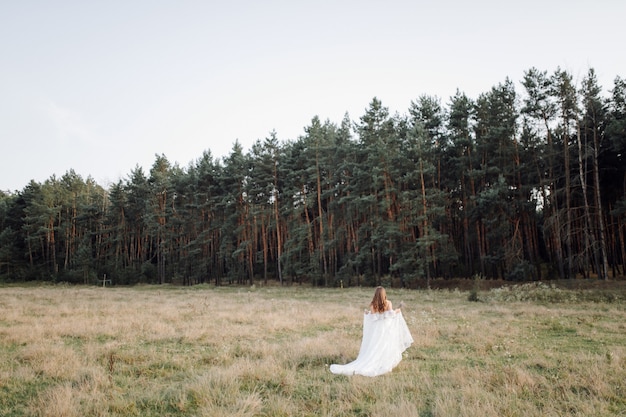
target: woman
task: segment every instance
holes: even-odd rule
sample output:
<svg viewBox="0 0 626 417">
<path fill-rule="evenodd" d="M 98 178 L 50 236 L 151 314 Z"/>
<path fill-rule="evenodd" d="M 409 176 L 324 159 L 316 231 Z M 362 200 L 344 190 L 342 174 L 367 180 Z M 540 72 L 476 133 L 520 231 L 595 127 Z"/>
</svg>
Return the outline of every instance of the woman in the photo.
<svg viewBox="0 0 626 417">
<path fill-rule="evenodd" d="M 401 361 L 403 352 L 414 342 L 400 308 L 393 310 L 391 301 L 387 299 L 385 288 L 377 287 L 370 306 L 370 310 L 364 313 L 363 336 L 359 353 L 355 361 L 344 365 L 334 364 L 330 366 L 330 371 L 335 374 L 352 375 L 377 376 L 389 372 Z"/>
</svg>

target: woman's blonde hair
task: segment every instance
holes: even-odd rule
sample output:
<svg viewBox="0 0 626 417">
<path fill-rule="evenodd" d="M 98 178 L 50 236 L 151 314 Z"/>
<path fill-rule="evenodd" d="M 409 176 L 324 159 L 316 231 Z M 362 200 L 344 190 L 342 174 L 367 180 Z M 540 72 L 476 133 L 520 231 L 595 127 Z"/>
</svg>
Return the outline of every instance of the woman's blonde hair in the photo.
<svg viewBox="0 0 626 417">
<path fill-rule="evenodd" d="M 387 302 L 386 291 L 382 286 L 376 287 L 375 293 L 373 299 L 371 303 L 372 311 L 375 313 L 380 313 L 386 311 Z"/>
</svg>

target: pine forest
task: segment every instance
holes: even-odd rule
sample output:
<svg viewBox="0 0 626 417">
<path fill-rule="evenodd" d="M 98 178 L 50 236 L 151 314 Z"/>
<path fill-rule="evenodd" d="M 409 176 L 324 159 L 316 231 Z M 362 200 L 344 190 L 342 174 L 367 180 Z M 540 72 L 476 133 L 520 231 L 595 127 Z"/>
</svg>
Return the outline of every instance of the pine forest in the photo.
<svg viewBox="0 0 626 417">
<path fill-rule="evenodd" d="M 170 163 L 165 155 L 157 155 L 148 173 L 138 165 L 122 180 L 103 188 L 90 177 L 83 178 L 70 169 L 61 177 L 52 176 L 43 183 L 32 181 L 21 190 L 0 192 L 0 282 L 42 281 L 92 284 L 105 278 L 120 286 L 140 283 L 189 285 L 208 283 L 215 285 L 269 283 L 327 286 L 388 285 L 413 288 L 436 279 L 467 278 L 519 281 L 579 278 L 618 279 L 626 274 L 626 81 L 618 75 L 605 92 L 592 68 L 576 83 L 569 72 L 559 69 L 551 72 L 530 68 L 518 85 L 507 79 L 473 99 L 459 90 L 446 100 L 425 94 L 414 99 L 405 114 L 392 114 L 378 97 L 364 104 L 364 114 L 354 121 L 347 113 L 342 121 L 322 121 L 316 115 L 298 138 L 281 139 L 273 131 L 246 150 L 236 141 L 228 155 L 216 159 L 209 149 L 185 167 Z"/>
</svg>

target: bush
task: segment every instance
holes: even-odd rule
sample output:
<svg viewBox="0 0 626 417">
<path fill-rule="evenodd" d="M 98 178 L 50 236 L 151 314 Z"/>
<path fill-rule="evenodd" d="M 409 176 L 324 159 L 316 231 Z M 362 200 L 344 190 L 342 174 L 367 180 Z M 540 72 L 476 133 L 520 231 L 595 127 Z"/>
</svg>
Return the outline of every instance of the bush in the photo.
<svg viewBox="0 0 626 417">
<path fill-rule="evenodd" d="M 473 279 L 473 285 L 469 293 L 468 297 L 468 301 L 475 302 L 481 301 L 480 300 L 479 293 L 481 288 L 481 284 L 482 278 L 480 275 L 475 275 Z"/>
<path fill-rule="evenodd" d="M 551 303 L 573 303 L 584 302 L 609 303 L 622 302 L 626 301 L 626 292 L 622 290 L 609 290 L 587 289 L 572 290 L 559 288 L 555 285 L 541 282 L 528 283 L 493 289 L 489 292 L 487 298 L 491 301 L 508 302 L 512 301 L 525 302 L 525 301 Z"/>
</svg>

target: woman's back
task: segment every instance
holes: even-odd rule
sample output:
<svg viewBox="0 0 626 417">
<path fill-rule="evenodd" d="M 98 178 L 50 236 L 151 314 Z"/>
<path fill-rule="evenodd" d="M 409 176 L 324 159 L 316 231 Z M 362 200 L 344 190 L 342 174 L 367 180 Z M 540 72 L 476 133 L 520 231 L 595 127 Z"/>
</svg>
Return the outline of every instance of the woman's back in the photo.
<svg viewBox="0 0 626 417">
<path fill-rule="evenodd" d="M 381 313 L 392 310 L 392 305 L 391 301 L 387 300 L 385 300 L 382 308 L 381 310 L 380 306 L 376 306 L 373 301 L 370 305 L 370 311 L 373 313 Z"/>
</svg>

